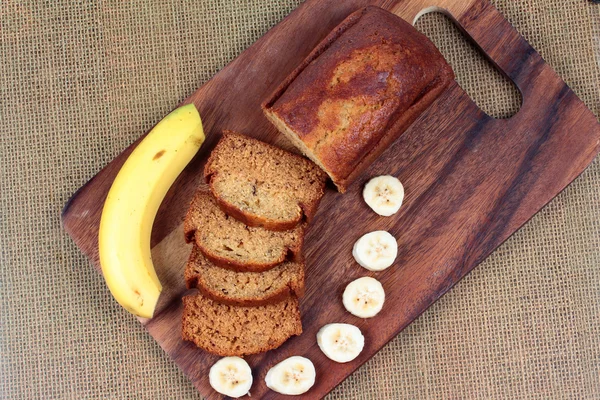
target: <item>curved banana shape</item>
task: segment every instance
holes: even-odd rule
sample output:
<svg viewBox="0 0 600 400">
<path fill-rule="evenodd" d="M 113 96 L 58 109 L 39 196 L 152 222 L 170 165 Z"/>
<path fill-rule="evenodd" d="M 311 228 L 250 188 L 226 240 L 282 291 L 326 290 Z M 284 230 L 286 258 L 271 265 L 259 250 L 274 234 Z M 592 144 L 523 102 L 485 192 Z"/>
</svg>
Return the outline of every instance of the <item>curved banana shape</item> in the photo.
<svg viewBox="0 0 600 400">
<path fill-rule="evenodd" d="M 126 310 L 140 317 L 152 318 L 162 287 L 153 266 L 150 248 L 150 240 L 153 223 L 159 207 L 165 195 L 177 177 L 197 152 L 205 138 L 200 117 L 194 105 L 190 104 L 176 109 L 159 122 L 136 147 L 121 168 L 110 189 L 102 213 L 99 232 L 99 250 L 100 262 L 105 280 L 113 296 Z"/>
</svg>

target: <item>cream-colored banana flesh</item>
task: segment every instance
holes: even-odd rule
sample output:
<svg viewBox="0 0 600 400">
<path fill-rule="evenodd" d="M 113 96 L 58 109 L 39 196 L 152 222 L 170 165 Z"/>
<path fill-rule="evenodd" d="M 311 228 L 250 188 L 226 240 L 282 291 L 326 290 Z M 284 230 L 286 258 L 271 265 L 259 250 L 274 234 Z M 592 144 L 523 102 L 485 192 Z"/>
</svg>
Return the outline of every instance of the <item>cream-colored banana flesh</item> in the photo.
<svg viewBox="0 0 600 400">
<path fill-rule="evenodd" d="M 225 357 L 216 362 L 211 368 L 209 374 L 209 382 L 213 389 L 217 392 L 233 398 L 237 398 L 248 395 L 253 382 L 252 372 L 247 362 L 239 357 Z"/>
<path fill-rule="evenodd" d="M 153 223 L 159 207 L 165 195 L 177 177 L 197 152 L 205 138 L 200 117 L 194 105 L 190 104 L 174 110 L 156 125 L 138 145 L 127 159 L 117 175 L 108 193 L 102 213 L 99 232 L 99 254 L 102 271 L 107 284 L 113 296 L 126 310 L 140 317 L 152 318 L 162 287 L 153 266 L 150 248 L 150 239 Z"/>
<path fill-rule="evenodd" d="M 317 343 L 322 352 L 330 359 L 339 363 L 344 363 L 354 360 L 362 351 L 364 347 L 364 337 L 359 328 L 351 324 L 339 323 L 331 323 L 323 326 L 317 333 Z"/>
<path fill-rule="evenodd" d="M 292 356 L 280 362 L 269 370 L 265 378 L 266 386 L 278 393 L 286 395 L 300 395 L 306 393 L 314 385 L 316 377 L 316 371 L 313 363 L 307 358 L 299 356 Z"/>
<path fill-rule="evenodd" d="M 343 294 L 343 304 L 347 311 L 356 316 L 362 318 L 371 318 L 381 311 L 385 301 L 385 292 L 380 282 L 373 278 L 369 277 L 363 277 L 355 280 L 348 284 Z"/>
<path fill-rule="evenodd" d="M 392 265 L 397 257 L 398 247 L 396 240 L 388 231 L 374 231 L 364 235 L 355 242 L 352 252 L 353 256 L 359 265 L 371 271 L 381 271 L 386 269 Z"/>
<path fill-rule="evenodd" d="M 383 175 L 371 179 L 365 186 L 363 190 L 363 197 L 368 206 L 375 212 L 382 216 L 390 216 L 398 212 L 402 204 L 404 197 L 404 188 L 401 182 L 396 177 L 388 175 Z"/>
</svg>

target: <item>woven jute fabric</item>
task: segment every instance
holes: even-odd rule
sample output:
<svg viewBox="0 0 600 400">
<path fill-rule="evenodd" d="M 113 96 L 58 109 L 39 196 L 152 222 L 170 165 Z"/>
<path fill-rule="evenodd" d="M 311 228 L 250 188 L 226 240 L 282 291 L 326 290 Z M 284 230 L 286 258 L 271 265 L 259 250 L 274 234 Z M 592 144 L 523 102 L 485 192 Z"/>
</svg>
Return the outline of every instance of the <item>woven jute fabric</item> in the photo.
<svg viewBox="0 0 600 400">
<path fill-rule="evenodd" d="M 299 1 L 226 0 L 216 1 L 51 1 L 29 2 L 2 0 L 0 6 L 0 398 L 39 399 L 132 398 L 139 399 L 182 399 L 201 398 L 191 384 L 137 321 L 114 302 L 102 279 L 60 227 L 59 212 L 71 194 L 142 133 L 298 5 Z M 570 186 L 468 276 L 330 395 L 332 399 L 600 399 L 600 164 L 597 160 Z M 600 6 L 584 0 L 495 0 L 495 4 L 597 115 L 600 111 L 599 36 Z M 499 117 L 511 116 L 519 107 L 518 92 L 464 41 L 445 17 L 427 14 L 416 25 L 435 41 L 455 69 L 460 84 L 487 113 Z"/>
</svg>

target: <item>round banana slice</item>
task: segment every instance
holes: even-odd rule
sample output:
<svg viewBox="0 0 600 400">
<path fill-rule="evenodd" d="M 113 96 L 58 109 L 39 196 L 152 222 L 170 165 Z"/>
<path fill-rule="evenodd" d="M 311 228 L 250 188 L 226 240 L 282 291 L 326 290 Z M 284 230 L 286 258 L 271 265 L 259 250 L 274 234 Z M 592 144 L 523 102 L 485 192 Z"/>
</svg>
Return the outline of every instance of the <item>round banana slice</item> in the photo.
<svg viewBox="0 0 600 400">
<path fill-rule="evenodd" d="M 265 378 L 265 382 L 268 387 L 276 392 L 286 395 L 299 395 L 307 392 L 315 384 L 316 372 L 313 364 L 309 359 L 298 356 L 292 356 L 280 362 L 269 370 Z"/>
<path fill-rule="evenodd" d="M 248 394 L 253 382 L 252 372 L 247 362 L 241 358 L 237 357 L 225 357 L 216 362 L 211 368 L 209 374 L 209 381 L 214 390 L 224 395 L 234 398 L 238 398 Z"/>
<path fill-rule="evenodd" d="M 362 352 L 364 345 L 364 337 L 359 328 L 351 324 L 337 323 L 332 323 L 322 327 L 317 334 L 317 342 L 319 347 L 328 358 L 339 363 L 345 363 L 353 360 Z"/>
<path fill-rule="evenodd" d="M 355 242 L 352 253 L 358 264 L 371 271 L 381 271 L 391 266 L 397 257 L 398 247 L 396 240 L 391 234 L 386 231 L 375 231 L 364 235 Z"/>
<path fill-rule="evenodd" d="M 362 318 L 369 318 L 375 316 L 382 309 L 385 299 L 385 292 L 380 282 L 374 278 L 368 277 L 362 277 L 348 284 L 343 294 L 343 303 L 348 312 L 356 316 Z"/>
<path fill-rule="evenodd" d="M 390 216 L 396 213 L 401 206 L 404 198 L 404 188 L 401 182 L 396 178 L 390 175 L 383 175 L 371 179 L 365 186 L 363 190 L 363 197 L 365 201 L 373 211 L 382 216 Z"/>
</svg>

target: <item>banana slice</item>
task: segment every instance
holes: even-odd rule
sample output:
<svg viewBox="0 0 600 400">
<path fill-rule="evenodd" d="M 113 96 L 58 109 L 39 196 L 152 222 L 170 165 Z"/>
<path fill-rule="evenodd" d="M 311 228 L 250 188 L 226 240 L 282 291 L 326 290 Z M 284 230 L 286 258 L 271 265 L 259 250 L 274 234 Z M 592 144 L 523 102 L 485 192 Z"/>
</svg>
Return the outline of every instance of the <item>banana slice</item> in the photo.
<svg viewBox="0 0 600 400">
<path fill-rule="evenodd" d="M 343 294 L 343 303 L 347 311 L 356 316 L 362 318 L 369 318 L 375 316 L 382 309 L 385 299 L 385 292 L 380 282 L 373 278 L 369 277 L 362 277 L 348 284 Z"/>
<path fill-rule="evenodd" d="M 332 360 L 341 363 L 352 361 L 360 354 L 364 346 L 364 337 L 359 328 L 351 324 L 337 323 L 332 323 L 322 327 L 317 334 L 317 342 L 319 347 L 326 356 Z"/>
<path fill-rule="evenodd" d="M 316 372 L 313 364 L 309 359 L 298 356 L 292 356 L 280 362 L 269 370 L 265 378 L 266 385 L 271 389 L 281 394 L 288 395 L 299 395 L 307 392 L 315 384 Z"/>
<path fill-rule="evenodd" d="M 224 395 L 234 398 L 238 398 L 248 394 L 253 382 L 252 372 L 247 362 L 241 358 L 237 357 L 225 357 L 216 362 L 211 368 L 209 374 L 209 381 L 214 390 Z"/>
<path fill-rule="evenodd" d="M 358 264 L 371 271 L 381 271 L 391 266 L 397 257 L 398 247 L 396 240 L 391 234 L 386 231 L 375 231 L 364 235 L 355 242 L 352 253 Z"/>
<path fill-rule="evenodd" d="M 388 175 L 383 175 L 371 179 L 365 186 L 363 190 L 363 197 L 365 201 L 373 211 L 382 216 L 390 216 L 396 213 L 401 206 L 404 198 L 404 189 L 402 183 L 395 177 Z"/>
</svg>

